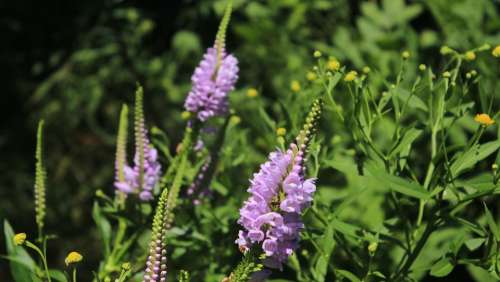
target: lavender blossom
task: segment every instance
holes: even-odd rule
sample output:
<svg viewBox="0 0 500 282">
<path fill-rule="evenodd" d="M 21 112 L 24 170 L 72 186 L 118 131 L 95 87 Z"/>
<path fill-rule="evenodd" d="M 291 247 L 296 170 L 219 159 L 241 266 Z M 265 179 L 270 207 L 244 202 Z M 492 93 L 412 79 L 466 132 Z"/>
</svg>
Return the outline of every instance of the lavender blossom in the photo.
<svg viewBox="0 0 500 282">
<path fill-rule="evenodd" d="M 286 152 L 278 151 L 272 152 L 269 156 L 269 161 L 263 164 L 260 170 L 251 181 L 251 187 L 247 190 L 252 194 L 240 211 L 241 216 L 238 223 L 245 228 L 239 232 L 239 237 L 236 242 L 242 250 L 246 250 L 256 243 L 262 244 L 262 250 L 267 255 L 266 265 L 273 268 L 279 268 L 298 246 L 299 233 L 303 227 L 300 216 L 304 208 L 308 207 L 312 200 L 312 195 L 316 189 L 313 179 L 304 180 L 301 175 L 302 169 L 302 153 L 294 143 Z"/>
<path fill-rule="evenodd" d="M 244 229 L 239 231 L 239 236 L 236 242 L 244 253 L 253 247 L 261 248 L 266 257 L 264 264 L 271 268 L 280 268 L 290 255 L 297 249 L 300 233 L 304 226 L 301 219 L 302 212 L 311 204 L 316 187 L 313 179 L 304 179 L 304 157 L 311 133 L 319 116 L 321 104 L 317 101 L 313 106 L 312 110 L 307 119 L 304 128 L 299 135 L 296 142 L 291 144 L 288 150 L 284 152 L 280 150 L 270 153 L 269 160 L 260 167 L 260 171 L 256 173 L 251 181 L 251 185 L 248 191 L 251 195 L 240 210 L 240 218 L 238 222 Z"/>
<path fill-rule="evenodd" d="M 218 63 L 218 56 L 216 48 L 209 48 L 191 78 L 193 86 L 185 102 L 185 108 L 189 111 L 197 113 L 198 120 L 204 121 L 211 117 L 223 115 L 227 113 L 228 109 L 228 105 L 227 94 L 234 89 L 234 86 L 238 78 L 238 61 L 233 55 L 227 54 L 223 49 L 220 63 Z"/>
</svg>

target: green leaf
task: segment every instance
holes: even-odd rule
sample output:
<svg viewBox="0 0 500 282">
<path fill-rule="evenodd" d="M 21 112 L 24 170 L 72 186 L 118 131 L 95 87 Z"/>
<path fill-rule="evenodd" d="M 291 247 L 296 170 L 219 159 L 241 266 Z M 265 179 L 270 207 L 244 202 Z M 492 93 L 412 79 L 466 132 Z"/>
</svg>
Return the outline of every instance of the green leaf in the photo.
<svg viewBox="0 0 500 282">
<path fill-rule="evenodd" d="M 478 162 L 484 159 L 490 155 L 497 151 L 500 146 L 500 140 L 496 140 L 490 142 L 473 146 L 468 150 L 460 154 L 456 159 L 450 166 L 450 171 L 453 177 L 457 177 L 458 176 L 467 169 L 472 167 Z"/>
<path fill-rule="evenodd" d="M 422 132 L 422 130 L 414 128 L 412 128 L 407 131 L 406 131 L 404 135 L 389 153 L 388 158 L 392 158 L 396 155 L 402 151 L 406 149 L 419 137 Z"/>
<path fill-rule="evenodd" d="M 372 164 L 368 164 L 366 167 L 366 170 L 370 175 L 372 179 L 380 183 L 380 185 L 387 185 L 393 190 L 408 196 L 417 198 L 422 199 L 427 199 L 430 197 L 430 193 L 426 190 L 419 184 L 415 182 L 411 182 L 407 180 L 397 176 L 388 174 L 384 170 L 377 168 Z"/>
<path fill-rule="evenodd" d="M 454 266 L 450 261 L 450 260 L 446 258 L 442 258 L 432 266 L 430 273 L 431 276 L 438 277 L 442 277 L 446 276 L 453 270 Z"/>
<path fill-rule="evenodd" d="M 483 238 L 474 238 L 466 241 L 465 242 L 466 247 L 471 251 L 473 251 L 479 248 L 485 241 L 485 239 Z"/>
<path fill-rule="evenodd" d="M 28 281 L 32 281 L 32 273 L 34 273 L 36 266 L 34 261 L 25 249 L 21 246 L 16 246 L 13 241 L 13 238 L 15 234 L 11 226 L 7 220 L 4 220 L 4 232 L 6 243 L 6 247 L 8 255 L 7 257 L 10 261 L 10 267 L 12 276 L 15 281 L 23 282 Z"/>
<path fill-rule="evenodd" d="M 335 270 L 335 271 L 337 274 L 337 276 L 340 276 L 347 279 L 348 280 L 352 282 L 361 282 L 361 280 L 354 274 L 349 271 L 340 269 Z"/>
<path fill-rule="evenodd" d="M 361 239 L 362 228 L 361 230 L 361 228 L 351 224 L 342 221 L 338 219 L 333 219 L 330 221 L 330 225 L 337 231 L 345 235 Z"/>
<path fill-rule="evenodd" d="M 315 280 L 320 282 L 325 281 L 325 279 L 331 254 L 333 252 L 335 245 L 335 241 L 333 237 L 334 233 L 334 227 L 331 221 L 326 228 L 325 233 L 320 238 L 317 244 L 318 244 L 321 249 L 321 252 L 317 260 L 312 273 Z"/>
<path fill-rule="evenodd" d="M 500 241 L 500 232 L 497 225 L 495 220 L 486 205 L 486 204 L 482 203 L 484 204 L 485 213 L 488 226 L 490 230 L 493 234 L 496 240 L 496 241 Z"/>
<path fill-rule="evenodd" d="M 65 282 L 69 281 L 68 280 L 66 276 L 63 271 L 57 270 L 51 269 L 53 270 L 49 270 L 49 274 L 52 279 L 56 281 Z"/>
<path fill-rule="evenodd" d="M 93 208 L 92 214 L 94 221 L 95 221 L 99 231 L 100 235 L 104 248 L 104 254 L 106 258 L 109 254 L 110 252 L 111 234 L 111 226 L 109 222 L 103 215 L 100 208 L 99 204 L 95 201 Z"/>
</svg>

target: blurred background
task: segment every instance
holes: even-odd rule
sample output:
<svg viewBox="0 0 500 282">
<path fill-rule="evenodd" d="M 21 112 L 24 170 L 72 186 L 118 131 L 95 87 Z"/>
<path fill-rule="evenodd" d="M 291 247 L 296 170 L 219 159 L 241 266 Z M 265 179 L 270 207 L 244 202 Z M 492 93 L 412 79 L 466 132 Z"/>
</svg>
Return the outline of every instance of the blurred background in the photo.
<svg viewBox="0 0 500 282">
<path fill-rule="evenodd" d="M 121 103 L 132 103 L 136 81 L 145 87 L 145 107 L 148 124 L 157 126 L 168 134 L 172 150 L 181 137 L 184 124 L 181 118 L 183 101 L 190 88 L 190 76 L 206 48 L 212 44 L 226 2 L 222 0 L 134 1 L 104 0 L 72 1 L 53 0 L 45 1 L 0 1 L 0 58 L 2 89 L 0 140 L 0 219 L 8 218 L 15 230 L 35 234 L 33 199 L 35 137 L 37 121 L 42 118 L 46 120 L 45 156 L 48 173 L 48 207 L 47 230 L 63 238 L 52 243 L 49 250 L 52 265 L 61 265 L 68 250 L 100 248 L 95 241 L 96 231 L 90 214 L 95 192 L 99 188 L 112 195 L 114 144 Z M 444 44 L 463 51 L 488 43 L 494 45 L 500 42 L 499 2 L 490 0 L 353 1 L 345 0 L 288 0 L 258 1 L 234 0 L 234 11 L 227 37 L 228 49 L 240 59 L 240 79 L 231 99 L 236 108 L 238 103 L 245 102 L 247 88 L 255 87 L 263 101 L 255 107 L 265 107 L 272 113 L 278 98 L 290 94 L 290 84 L 294 79 L 303 86 L 307 85 L 306 74 L 313 63 L 312 51 L 316 49 L 334 56 L 351 68 L 360 69 L 367 65 L 378 71 L 380 77 L 388 78 L 397 74 L 402 49 L 411 51 L 413 70 L 420 62 L 436 66 L 440 65 L 439 49 Z M 86 253 L 84 270 L 89 280 L 91 271 L 97 267 L 99 257 L 97 253 Z M 7 263 L 0 262 L 0 281 L 9 281 Z M 257 151 L 264 156 L 267 149 L 257 146 Z M 251 128 L 249 135 L 257 135 L 259 128 Z M 6 253 L 2 242 L 0 253 Z"/>
</svg>

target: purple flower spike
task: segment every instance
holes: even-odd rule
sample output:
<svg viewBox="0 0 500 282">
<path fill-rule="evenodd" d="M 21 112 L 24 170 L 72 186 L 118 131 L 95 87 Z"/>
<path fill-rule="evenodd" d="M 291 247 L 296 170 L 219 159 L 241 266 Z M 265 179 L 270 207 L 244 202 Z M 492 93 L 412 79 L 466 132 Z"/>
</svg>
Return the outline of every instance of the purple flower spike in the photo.
<svg viewBox="0 0 500 282">
<path fill-rule="evenodd" d="M 217 48 L 209 48 L 191 78 L 193 86 L 185 102 L 185 106 L 186 110 L 197 113 L 198 120 L 205 121 L 210 117 L 223 115 L 227 113 L 228 107 L 227 94 L 234 89 L 234 86 L 238 78 L 238 61 L 233 55 L 227 54 L 223 49 L 219 64 L 218 60 Z"/>
<path fill-rule="evenodd" d="M 277 151 L 269 154 L 269 161 L 263 164 L 260 170 L 251 181 L 251 187 L 247 190 L 252 194 L 240 211 L 241 216 L 238 223 L 245 228 L 239 232 L 239 237 L 236 242 L 242 250 L 247 250 L 255 244 L 261 244 L 262 250 L 267 257 L 265 261 L 266 266 L 274 268 L 281 268 L 281 266 L 297 247 L 300 232 L 303 226 L 300 216 L 302 212 L 312 202 L 312 195 L 315 190 L 315 185 L 312 179 L 304 180 L 301 174 L 303 169 L 301 161 L 303 152 L 293 143 L 286 152 Z"/>
<path fill-rule="evenodd" d="M 142 87 L 139 87 L 136 93 L 135 124 L 136 150 L 134 158 L 134 166 L 132 167 L 126 164 L 123 167 L 123 177 L 117 179 L 114 186 L 120 191 L 126 194 L 130 194 L 134 193 L 138 194 L 140 199 L 144 201 L 148 201 L 153 199 L 153 189 L 159 180 L 161 171 L 161 166 L 158 160 L 158 154 L 156 149 L 150 144 L 144 122 L 143 105 L 142 100 L 143 92 Z"/>
</svg>

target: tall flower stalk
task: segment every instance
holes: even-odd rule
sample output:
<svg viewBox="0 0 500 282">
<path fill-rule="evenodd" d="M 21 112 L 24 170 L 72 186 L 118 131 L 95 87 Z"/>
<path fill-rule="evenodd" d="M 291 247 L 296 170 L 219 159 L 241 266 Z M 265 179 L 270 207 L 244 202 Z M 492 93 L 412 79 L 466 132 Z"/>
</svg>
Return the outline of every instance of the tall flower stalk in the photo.
<svg viewBox="0 0 500 282">
<path fill-rule="evenodd" d="M 229 92 L 233 90 L 238 77 L 238 60 L 233 55 L 226 53 L 225 43 L 226 31 L 229 23 L 232 10 L 232 3 L 230 0 L 227 6 L 216 37 L 214 47 L 208 48 L 202 60 L 192 76 L 192 88 L 188 95 L 184 105 L 187 111 L 195 113 L 198 119 L 203 122 L 212 117 L 226 114 L 228 110 L 228 101 L 227 96 Z"/>
<path fill-rule="evenodd" d="M 125 175 L 124 170 L 127 163 L 127 157 L 126 150 L 127 146 L 128 124 L 128 106 L 124 104 L 122 107 L 120 114 L 119 127 L 118 131 L 116 145 L 115 174 L 115 183 L 121 183 L 125 182 Z M 118 189 L 117 191 L 117 196 L 119 204 L 123 204 L 126 194 Z"/>
<path fill-rule="evenodd" d="M 156 149 L 150 144 L 147 131 L 145 125 L 143 106 L 143 88 L 138 86 L 136 94 L 134 114 L 135 138 L 135 146 L 134 167 L 127 165 L 125 159 L 125 150 L 117 145 L 117 180 L 114 186 L 120 191 L 127 194 L 139 194 L 139 198 L 144 201 L 148 201 L 153 199 L 153 189 L 160 179 L 161 166 L 158 160 L 158 154 Z M 126 131 L 121 134 L 126 135 Z M 126 144 L 117 144 L 124 146 Z M 123 152 L 118 152 L 119 150 L 123 150 Z"/>
<path fill-rule="evenodd" d="M 316 187 L 314 179 L 305 179 L 305 161 L 308 145 L 314 133 L 321 111 L 321 101 L 317 100 L 313 104 L 312 108 L 306 119 L 304 127 L 299 133 L 294 143 L 292 143 L 286 151 L 277 151 L 270 153 L 269 160 L 260 167 L 260 171 L 254 175 L 249 189 L 250 197 L 244 204 L 240 211 L 240 218 L 237 222 L 243 227 L 236 241 L 241 251 L 254 258 L 254 260 L 246 258 L 230 277 L 230 281 L 246 281 L 241 275 L 247 276 L 250 274 L 239 269 L 257 269 L 247 267 L 245 260 L 253 263 L 263 255 L 263 265 L 270 268 L 281 268 L 288 258 L 298 247 L 300 232 L 303 228 L 301 217 L 302 212 L 311 204 Z"/>
<path fill-rule="evenodd" d="M 44 167 L 43 160 L 42 152 L 43 148 L 43 134 L 44 122 L 45 121 L 41 120 L 38 125 L 37 136 L 37 140 L 35 156 L 36 161 L 35 170 L 35 179 L 34 192 L 35 204 L 36 224 L 37 222 L 39 240 L 42 241 L 43 239 L 43 228 L 45 224 L 46 210 L 46 187 L 45 183 L 46 179 L 46 171 Z"/>
</svg>

